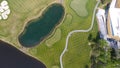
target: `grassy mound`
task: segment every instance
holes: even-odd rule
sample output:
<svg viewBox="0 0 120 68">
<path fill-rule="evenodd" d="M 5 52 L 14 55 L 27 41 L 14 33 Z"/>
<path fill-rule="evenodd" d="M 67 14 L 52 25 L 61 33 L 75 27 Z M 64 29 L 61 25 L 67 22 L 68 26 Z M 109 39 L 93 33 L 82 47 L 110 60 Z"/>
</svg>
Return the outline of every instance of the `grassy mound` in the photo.
<svg viewBox="0 0 120 68">
<path fill-rule="evenodd" d="M 61 30 L 59 29 L 57 29 L 53 35 L 54 36 L 51 36 L 47 41 L 46 39 L 46 44 L 49 48 L 50 47 L 55 44 L 55 43 L 61 39 Z"/>
</svg>

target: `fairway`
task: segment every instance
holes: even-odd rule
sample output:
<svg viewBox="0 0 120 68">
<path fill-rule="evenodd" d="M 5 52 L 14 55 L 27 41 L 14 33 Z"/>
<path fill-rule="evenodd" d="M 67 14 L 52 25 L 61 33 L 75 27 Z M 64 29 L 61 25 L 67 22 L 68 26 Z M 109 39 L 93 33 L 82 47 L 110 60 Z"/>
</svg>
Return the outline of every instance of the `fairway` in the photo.
<svg viewBox="0 0 120 68">
<path fill-rule="evenodd" d="M 87 16 L 88 14 L 88 12 L 86 6 L 88 0 L 72 0 L 70 6 L 79 16 Z"/>
<path fill-rule="evenodd" d="M 91 34 L 93 34 L 91 35 L 95 38 L 97 34 L 97 24 L 95 24 L 93 30 L 87 33 L 75 33 L 71 36 L 69 40 L 68 49 L 64 56 L 63 57 L 63 62 L 64 68 L 74 68 L 72 67 L 79 68 L 80 67 L 81 68 L 85 68 L 90 66 L 90 54 L 91 48 L 88 44 L 88 35 Z"/>
<path fill-rule="evenodd" d="M 79 68 L 85 68 L 86 65 L 89 65 L 90 59 L 90 49 L 91 51 L 90 46 L 87 45 L 88 41 L 87 40 L 88 34 L 86 33 L 74 33 L 70 38 L 68 46 L 68 50 L 65 54 L 63 58 L 63 62 L 64 68 L 73 68 L 73 67 L 77 68 L 81 67 Z"/>
<path fill-rule="evenodd" d="M 20 13 L 26 13 L 30 12 L 34 10 L 38 10 L 35 8 L 40 8 L 38 9 L 42 8 L 41 9 L 47 5 L 45 4 L 47 4 L 52 1 L 54 0 L 24 0 L 26 1 L 20 0 L 8 0 L 9 3 L 11 7 L 12 11 L 14 11 Z"/>
</svg>

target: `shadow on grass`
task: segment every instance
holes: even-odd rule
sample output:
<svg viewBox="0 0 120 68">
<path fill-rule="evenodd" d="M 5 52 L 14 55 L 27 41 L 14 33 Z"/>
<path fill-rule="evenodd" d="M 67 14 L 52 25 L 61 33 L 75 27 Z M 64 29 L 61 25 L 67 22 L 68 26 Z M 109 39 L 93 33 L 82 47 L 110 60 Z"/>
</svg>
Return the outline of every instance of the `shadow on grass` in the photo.
<svg viewBox="0 0 120 68">
<path fill-rule="evenodd" d="M 97 43 L 98 43 L 99 39 L 100 41 L 100 35 L 98 31 L 97 34 L 97 35 L 94 39 L 93 36 L 91 33 L 89 34 L 88 39 L 91 43 L 91 41 Z"/>
</svg>

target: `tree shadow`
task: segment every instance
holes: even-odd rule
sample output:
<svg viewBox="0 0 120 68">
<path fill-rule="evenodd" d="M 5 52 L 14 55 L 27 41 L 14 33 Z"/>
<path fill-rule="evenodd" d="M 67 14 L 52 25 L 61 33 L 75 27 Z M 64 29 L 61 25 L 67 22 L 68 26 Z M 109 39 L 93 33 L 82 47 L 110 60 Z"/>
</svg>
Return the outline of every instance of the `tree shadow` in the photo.
<svg viewBox="0 0 120 68">
<path fill-rule="evenodd" d="M 100 39 L 100 34 L 101 33 L 97 32 L 96 39 L 95 37 L 92 41 L 96 43 L 98 43 Z"/>
<path fill-rule="evenodd" d="M 92 38 L 92 34 L 90 33 L 88 37 L 88 40 L 90 41 L 94 40 Z"/>
</svg>

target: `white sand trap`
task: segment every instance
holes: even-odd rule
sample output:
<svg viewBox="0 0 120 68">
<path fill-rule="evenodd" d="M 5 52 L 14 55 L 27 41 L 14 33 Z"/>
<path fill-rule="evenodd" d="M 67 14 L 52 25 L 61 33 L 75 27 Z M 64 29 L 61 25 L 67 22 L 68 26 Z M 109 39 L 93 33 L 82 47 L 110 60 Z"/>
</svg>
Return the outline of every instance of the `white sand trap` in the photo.
<svg viewBox="0 0 120 68">
<path fill-rule="evenodd" d="M 8 17 L 5 13 L 1 13 L 3 14 L 1 15 L 3 19 L 7 19 Z"/>
<path fill-rule="evenodd" d="M 7 1 L 2 1 L 1 4 L 1 6 L 5 6 L 9 4 L 8 3 Z"/>
<path fill-rule="evenodd" d="M 0 21 L 2 19 L 1 15 L 0 17 Z"/>
<path fill-rule="evenodd" d="M 10 15 L 10 9 L 7 9 L 4 13 L 8 15 L 9 13 Z"/>
<path fill-rule="evenodd" d="M 8 18 L 8 16 L 10 13 L 10 11 L 8 3 L 6 0 L 5 0 L 1 2 L 0 5 L 0 20 L 4 19 L 4 20 Z"/>
<path fill-rule="evenodd" d="M 0 6 L 0 11 L 1 13 L 4 12 L 3 8 L 1 7 Z"/>
<path fill-rule="evenodd" d="M 5 10 L 9 9 L 9 6 L 7 4 L 6 6 L 2 6 L 3 9 Z"/>
</svg>

